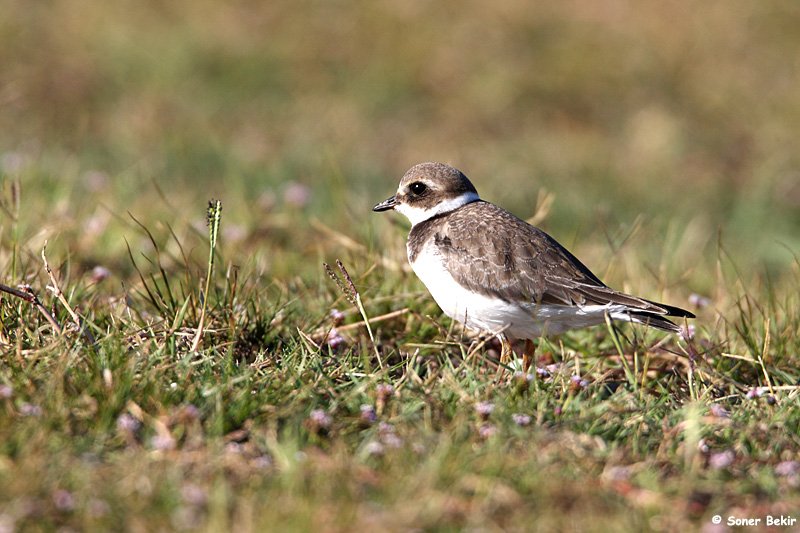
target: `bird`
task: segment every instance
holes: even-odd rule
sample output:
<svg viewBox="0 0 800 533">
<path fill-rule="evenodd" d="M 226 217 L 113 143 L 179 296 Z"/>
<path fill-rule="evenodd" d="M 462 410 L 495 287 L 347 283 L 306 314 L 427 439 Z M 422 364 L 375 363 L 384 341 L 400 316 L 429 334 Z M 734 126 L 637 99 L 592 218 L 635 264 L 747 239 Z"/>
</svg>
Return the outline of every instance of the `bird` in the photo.
<svg viewBox="0 0 800 533">
<path fill-rule="evenodd" d="M 551 236 L 500 207 L 481 199 L 471 181 L 459 170 L 441 163 L 429 162 L 413 166 L 402 178 L 395 194 L 372 208 L 376 212 L 394 210 L 407 217 L 411 224 L 407 242 L 408 262 L 444 313 L 470 329 L 494 334 L 501 342 L 500 362 L 509 362 L 514 354 L 511 342 L 515 339 L 525 340 L 522 367 L 527 373 L 535 354 L 534 339 L 603 323 L 608 319 L 637 323 L 665 332 L 680 333 L 681 327 L 664 317 L 695 318 L 689 311 L 614 290 L 605 284 L 571 253 Z"/>
</svg>

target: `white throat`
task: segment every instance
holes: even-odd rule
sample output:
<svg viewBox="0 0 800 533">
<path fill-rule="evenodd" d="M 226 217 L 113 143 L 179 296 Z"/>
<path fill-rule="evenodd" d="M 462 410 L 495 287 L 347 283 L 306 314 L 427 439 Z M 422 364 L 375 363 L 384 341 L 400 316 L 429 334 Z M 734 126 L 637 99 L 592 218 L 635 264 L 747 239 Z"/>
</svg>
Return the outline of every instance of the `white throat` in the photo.
<svg viewBox="0 0 800 533">
<path fill-rule="evenodd" d="M 444 201 L 429 209 L 424 209 L 410 206 L 404 203 L 400 203 L 395 206 L 395 210 L 406 216 L 413 226 L 437 215 L 449 212 L 469 203 L 480 199 L 477 193 L 471 192 L 466 192 L 454 198 Z"/>
</svg>

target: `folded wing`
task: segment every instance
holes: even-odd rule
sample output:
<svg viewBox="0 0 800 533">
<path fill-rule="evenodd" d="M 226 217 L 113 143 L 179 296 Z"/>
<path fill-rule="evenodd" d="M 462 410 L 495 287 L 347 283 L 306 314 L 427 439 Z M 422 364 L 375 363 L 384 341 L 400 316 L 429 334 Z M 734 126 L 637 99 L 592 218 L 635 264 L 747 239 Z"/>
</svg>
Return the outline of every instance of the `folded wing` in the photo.
<svg viewBox="0 0 800 533">
<path fill-rule="evenodd" d="M 679 327 L 662 316 L 694 317 L 689 311 L 615 291 L 607 286 L 573 255 L 550 236 L 491 203 L 477 201 L 463 207 L 450 215 L 447 223 L 433 235 L 436 250 L 458 283 L 472 291 L 510 301 L 527 301 L 539 304 L 572 306 L 597 305 L 624 306 L 624 315 L 612 317 L 642 323 L 655 328 L 673 332 L 679 331 Z"/>
</svg>

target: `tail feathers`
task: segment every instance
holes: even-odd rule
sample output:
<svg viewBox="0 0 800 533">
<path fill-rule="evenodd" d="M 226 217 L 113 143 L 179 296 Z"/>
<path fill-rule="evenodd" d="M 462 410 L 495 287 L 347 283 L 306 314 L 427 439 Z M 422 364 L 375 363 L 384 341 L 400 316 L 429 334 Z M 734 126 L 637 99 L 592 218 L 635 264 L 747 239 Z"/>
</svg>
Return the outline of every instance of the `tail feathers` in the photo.
<svg viewBox="0 0 800 533">
<path fill-rule="evenodd" d="M 634 322 L 646 325 L 646 326 L 664 331 L 675 333 L 679 333 L 681 330 L 680 326 L 662 317 L 643 314 L 630 314 L 631 321 Z"/>
<path fill-rule="evenodd" d="M 582 297 L 577 299 L 573 297 L 572 301 L 582 305 L 589 303 L 600 305 L 610 304 L 624 306 L 631 315 L 643 315 L 647 317 L 670 316 L 679 317 L 694 318 L 693 314 L 687 310 L 616 291 L 605 286 L 596 286 L 584 284 L 577 284 L 573 289 Z"/>
<path fill-rule="evenodd" d="M 607 306 L 615 310 L 610 313 L 611 318 L 618 320 L 639 323 L 652 328 L 674 333 L 680 333 L 682 327 L 663 317 L 695 318 L 695 315 L 687 310 L 616 291 L 602 284 L 595 284 L 560 279 L 554 284 L 564 291 L 550 293 L 545 295 L 554 299 L 556 304 L 589 305 Z"/>
<path fill-rule="evenodd" d="M 666 316 L 678 317 L 695 318 L 695 315 L 689 311 L 676 307 L 668 305 L 647 300 L 644 300 L 649 303 L 656 306 L 663 308 L 666 312 L 662 313 Z"/>
<path fill-rule="evenodd" d="M 673 333 L 680 333 L 682 327 L 667 319 L 660 315 L 633 311 L 623 311 L 614 313 L 610 316 L 614 319 L 637 323 L 656 329 Z M 677 308 L 669 308 L 678 311 L 683 311 L 684 315 L 670 312 L 667 316 L 674 316 L 691 318 L 695 317 L 690 312 L 681 310 Z M 667 307 L 662 304 L 658 304 L 663 307 Z"/>
</svg>

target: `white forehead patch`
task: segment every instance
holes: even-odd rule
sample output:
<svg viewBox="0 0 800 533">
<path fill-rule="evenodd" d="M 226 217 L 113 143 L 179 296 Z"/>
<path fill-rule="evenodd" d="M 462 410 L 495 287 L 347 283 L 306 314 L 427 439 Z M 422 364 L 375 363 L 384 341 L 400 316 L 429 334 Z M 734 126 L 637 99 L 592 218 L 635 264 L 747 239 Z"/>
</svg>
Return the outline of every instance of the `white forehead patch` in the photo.
<svg viewBox="0 0 800 533">
<path fill-rule="evenodd" d="M 454 198 L 448 199 L 441 202 L 431 208 L 422 208 L 410 206 L 406 203 L 400 202 L 395 206 L 395 210 L 407 217 L 413 226 L 434 216 L 454 210 L 464 205 L 480 199 L 477 193 L 471 192 L 466 192 Z"/>
</svg>

